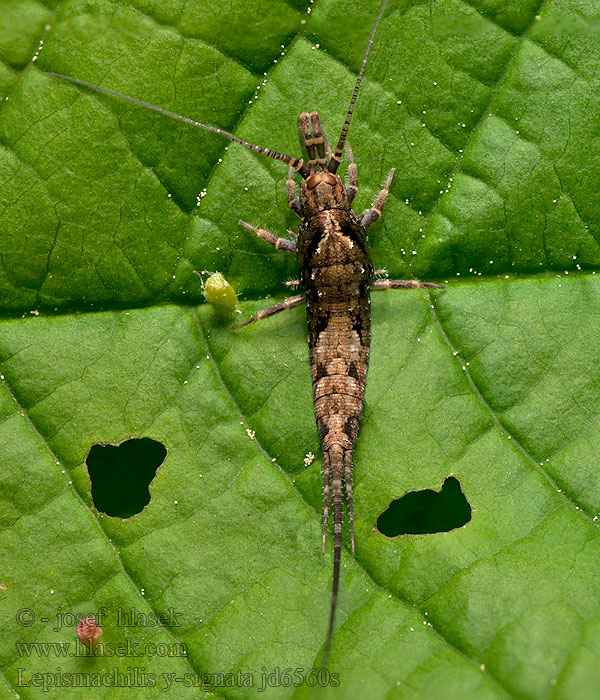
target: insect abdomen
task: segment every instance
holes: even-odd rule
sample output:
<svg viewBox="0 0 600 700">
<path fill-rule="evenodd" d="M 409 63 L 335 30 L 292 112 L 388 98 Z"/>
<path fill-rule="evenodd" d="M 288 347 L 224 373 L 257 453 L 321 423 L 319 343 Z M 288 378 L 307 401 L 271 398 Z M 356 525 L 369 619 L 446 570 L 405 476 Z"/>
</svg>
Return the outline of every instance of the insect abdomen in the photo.
<svg viewBox="0 0 600 700">
<path fill-rule="evenodd" d="M 368 253 L 366 232 L 349 211 L 333 209 L 314 217 L 301 229 L 298 249 L 301 262 L 301 282 L 306 291 L 309 344 L 316 417 L 324 453 L 337 444 L 347 450 L 352 450 L 357 434 L 363 406 L 370 345 L 370 314 L 369 283 L 372 271 Z"/>
<path fill-rule="evenodd" d="M 344 485 L 347 498 L 351 540 L 354 551 L 353 504 L 351 475 L 353 450 L 362 416 L 370 347 L 370 309 L 369 284 L 372 274 L 366 232 L 349 210 L 329 209 L 316 214 L 300 226 L 298 244 L 298 254 L 301 267 L 300 281 L 306 291 L 309 345 L 315 412 L 323 454 L 323 548 L 324 552 L 330 501 L 333 505 L 334 523 L 334 558 L 333 587 L 328 635 L 326 645 L 328 651 L 333 628 L 340 574 L 343 495 Z"/>
<path fill-rule="evenodd" d="M 345 478 L 348 492 L 352 453 L 362 415 L 369 355 L 370 337 L 369 281 L 372 273 L 365 230 L 356 220 L 351 212 L 338 209 L 329 209 L 313 217 L 301 227 L 298 249 L 301 265 L 301 282 L 306 291 L 310 357 L 312 376 L 315 413 L 324 455 L 324 468 L 326 477 L 330 467 L 330 482 L 324 478 L 324 507 L 328 510 L 329 486 L 332 491 L 335 511 L 338 498 L 341 506 L 342 484 Z"/>
<path fill-rule="evenodd" d="M 348 450 L 352 450 L 356 439 L 362 414 L 369 355 L 370 336 L 369 319 L 362 306 L 368 305 L 368 289 L 366 298 L 350 300 L 322 305 L 313 313 L 312 308 L 308 312 L 308 325 L 313 327 L 314 342 L 310 344 L 311 366 L 315 411 L 320 437 L 324 452 L 337 444 Z M 361 331 L 357 330 L 355 320 L 360 319 Z"/>
</svg>

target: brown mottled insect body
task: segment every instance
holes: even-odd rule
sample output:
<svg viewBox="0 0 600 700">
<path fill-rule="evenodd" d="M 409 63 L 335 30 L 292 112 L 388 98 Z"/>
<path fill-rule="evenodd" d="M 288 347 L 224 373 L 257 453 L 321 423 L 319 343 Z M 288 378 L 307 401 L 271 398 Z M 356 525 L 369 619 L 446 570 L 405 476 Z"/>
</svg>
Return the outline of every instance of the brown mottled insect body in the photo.
<svg viewBox="0 0 600 700">
<path fill-rule="evenodd" d="M 330 617 L 330 635 L 333 627 L 338 590 L 341 553 L 343 485 L 346 491 L 352 547 L 354 553 L 354 519 L 351 475 L 353 450 L 362 416 L 371 338 L 370 292 L 369 287 L 373 272 L 369 255 L 366 231 L 353 214 L 348 196 L 344 195 L 346 207 L 323 209 L 305 220 L 300 227 L 298 239 L 298 258 L 301 266 L 300 281 L 306 292 L 308 335 L 315 412 L 323 454 L 323 552 L 325 545 L 329 507 L 333 503 L 334 525 L 334 584 Z M 344 188 L 337 176 L 335 185 L 322 185 L 333 190 L 332 199 Z"/>
<path fill-rule="evenodd" d="M 392 169 L 373 207 L 356 216 L 351 207 L 358 190 L 358 176 L 351 149 L 345 142 L 358 92 L 376 30 L 385 10 L 385 1 L 373 27 L 337 146 L 332 153 L 317 112 L 302 113 L 298 120 L 298 127 L 308 158 L 308 162 L 245 141 L 218 128 L 199 123 L 150 104 L 68 76 L 51 75 L 110 94 L 221 135 L 261 154 L 288 164 L 287 196 L 290 207 L 301 219 L 297 236 L 289 230 L 293 239 L 281 238 L 245 222 L 241 224 L 278 249 L 296 254 L 300 269 L 300 278 L 289 284 L 300 284 L 305 293 L 292 296 L 233 327 L 237 328 L 305 303 L 307 308 L 308 335 L 315 413 L 323 454 L 323 553 L 325 548 L 329 511 L 333 509 L 334 563 L 331 607 L 323 660 L 326 665 L 333 632 L 339 583 L 342 539 L 343 494 L 346 493 L 351 544 L 354 553 L 354 510 L 352 486 L 352 458 L 363 411 L 371 335 L 370 292 L 394 288 L 403 289 L 441 286 L 412 280 L 376 279 L 369 253 L 369 244 L 366 230 L 381 214 L 394 174 Z M 348 158 L 348 186 L 337 173 L 345 148 Z M 302 177 L 300 196 L 296 196 L 294 170 Z"/>
<path fill-rule="evenodd" d="M 353 450 L 362 416 L 370 343 L 370 286 L 373 270 L 369 255 L 366 231 L 355 216 L 340 178 L 336 176 L 334 185 L 322 183 L 318 187 L 331 189 L 330 207 L 318 211 L 304 219 L 299 231 L 297 253 L 300 266 L 300 283 L 306 293 L 309 347 L 315 411 L 324 457 L 324 503 L 323 548 L 325 543 L 326 525 L 330 501 L 330 488 L 334 510 L 334 528 L 341 522 L 342 482 L 346 480 L 352 544 L 354 549 L 353 524 L 353 508 L 350 476 Z M 306 187 L 310 204 L 311 191 Z M 327 206 L 327 202 L 321 201 L 320 206 Z M 322 192 L 321 199 L 327 199 Z"/>
</svg>

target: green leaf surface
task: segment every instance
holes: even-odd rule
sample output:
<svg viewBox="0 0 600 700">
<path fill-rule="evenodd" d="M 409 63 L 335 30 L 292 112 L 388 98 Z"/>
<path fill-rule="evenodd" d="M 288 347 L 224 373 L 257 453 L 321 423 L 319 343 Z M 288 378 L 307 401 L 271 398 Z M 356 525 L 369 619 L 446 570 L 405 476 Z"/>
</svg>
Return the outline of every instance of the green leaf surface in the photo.
<svg viewBox="0 0 600 700">
<path fill-rule="evenodd" d="M 374 44 L 349 136 L 360 171 L 356 211 L 370 206 L 391 166 L 397 170 L 382 219 L 369 230 L 373 262 L 395 276 L 446 282 L 445 291 L 373 294 L 373 341 L 365 414 L 355 453 L 356 556 L 345 539 L 337 620 L 328 676 L 302 678 L 320 662 L 330 602 L 332 552 L 320 552 L 321 452 L 314 420 L 303 308 L 233 331 L 204 301 L 199 271 L 221 272 L 240 295 L 243 318 L 283 298 L 285 281 L 297 275 L 296 261 L 237 225 L 240 218 L 280 235 L 297 224 L 285 197 L 286 168 L 220 138 L 123 101 L 45 76 L 48 70 L 102 85 L 295 156 L 299 151 L 295 122 L 300 111 L 318 109 L 332 142 L 340 129 L 379 2 L 259 0 L 255 3 L 148 0 L 0 0 L 0 698 L 266 698 L 595 700 L 600 682 L 600 469 L 600 279 L 600 9 L 594 0 L 391 0 Z M 96 510 L 85 460 L 93 444 L 117 444 L 140 436 L 163 443 L 168 453 L 151 484 L 149 505 L 126 520 Z M 456 476 L 473 511 L 470 523 L 448 532 L 387 538 L 375 528 L 379 515 L 406 492 L 440 488 L 449 475 Z M 105 656 L 74 655 L 76 615 L 101 614 Z M 133 611 L 144 624 L 128 627 L 119 616 Z"/>
</svg>

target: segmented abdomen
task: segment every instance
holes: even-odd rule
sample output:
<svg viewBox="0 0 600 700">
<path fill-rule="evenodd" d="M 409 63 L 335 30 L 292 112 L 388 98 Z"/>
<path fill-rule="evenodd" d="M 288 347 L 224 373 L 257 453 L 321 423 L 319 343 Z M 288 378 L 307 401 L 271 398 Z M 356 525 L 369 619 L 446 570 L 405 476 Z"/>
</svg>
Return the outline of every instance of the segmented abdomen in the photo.
<svg viewBox="0 0 600 700">
<path fill-rule="evenodd" d="M 323 451 L 327 452 L 336 446 L 349 450 L 353 449 L 362 415 L 369 355 L 370 335 L 370 320 L 368 312 L 369 292 L 367 287 L 361 299 L 348 297 L 320 304 L 312 299 L 308 313 L 310 355 L 315 412 Z"/>
<path fill-rule="evenodd" d="M 362 416 L 370 345 L 370 312 L 369 283 L 372 273 L 365 230 L 351 212 L 333 209 L 322 212 L 308 221 L 300 232 L 298 251 L 301 263 L 301 282 L 306 291 L 310 358 L 313 383 L 314 407 L 323 451 L 324 467 L 324 504 L 323 545 L 325 539 L 330 500 L 334 503 L 334 550 L 340 550 L 342 519 L 342 494 L 345 486 L 347 496 L 352 546 L 354 550 L 352 489 L 351 480 L 352 454 Z"/>
</svg>

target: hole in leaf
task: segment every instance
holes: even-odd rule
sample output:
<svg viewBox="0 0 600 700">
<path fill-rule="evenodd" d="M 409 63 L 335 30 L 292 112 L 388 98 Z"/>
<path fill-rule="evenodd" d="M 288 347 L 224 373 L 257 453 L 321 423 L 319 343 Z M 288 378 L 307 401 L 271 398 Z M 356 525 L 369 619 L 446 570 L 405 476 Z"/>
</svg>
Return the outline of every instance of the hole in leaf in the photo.
<svg viewBox="0 0 600 700">
<path fill-rule="evenodd" d="M 429 489 L 410 492 L 399 499 L 394 500 L 387 509 L 377 518 L 377 528 L 380 533 L 389 537 L 394 537 L 407 534 L 430 534 L 438 532 L 447 532 L 463 526 L 471 520 L 471 508 L 469 503 L 461 490 L 460 483 L 456 478 L 451 476 L 446 479 L 439 492 Z"/>
<path fill-rule="evenodd" d="M 97 510 L 113 517 L 127 518 L 140 512 L 150 501 L 149 485 L 166 456 L 167 450 L 161 443 L 149 438 L 128 439 L 119 445 L 94 444 L 91 448 L 86 461 L 91 483 L 92 499 Z"/>
</svg>

